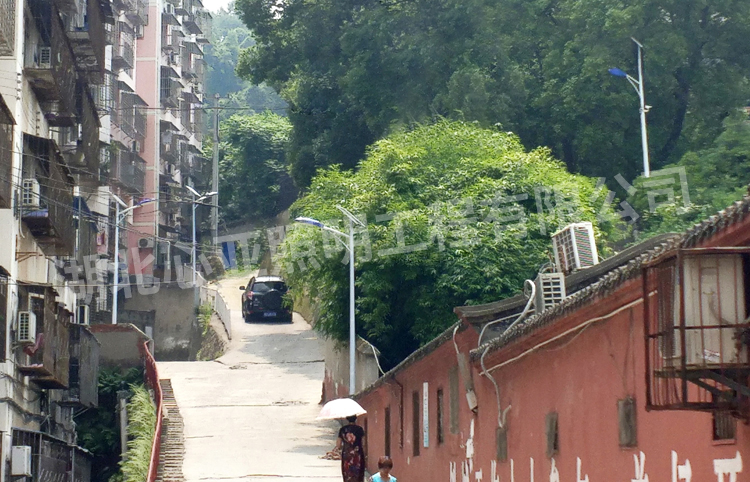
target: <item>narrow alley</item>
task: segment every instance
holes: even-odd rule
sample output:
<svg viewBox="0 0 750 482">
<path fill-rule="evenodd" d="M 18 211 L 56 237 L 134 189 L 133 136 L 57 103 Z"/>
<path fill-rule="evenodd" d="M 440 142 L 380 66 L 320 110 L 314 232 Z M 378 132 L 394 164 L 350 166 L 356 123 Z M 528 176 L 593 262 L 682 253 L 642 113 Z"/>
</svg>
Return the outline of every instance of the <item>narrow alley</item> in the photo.
<svg viewBox="0 0 750 482">
<path fill-rule="evenodd" d="M 233 340 L 225 355 L 217 360 L 208 362 L 162 362 L 157 365 L 162 379 L 170 379 L 184 424 L 185 452 L 183 467 L 184 479 L 188 482 L 274 479 L 279 481 L 307 479 L 340 479 L 339 462 L 320 459 L 335 443 L 336 423 L 317 421 L 324 369 L 321 342 L 304 319 L 296 312 L 292 324 L 259 323 L 245 324 L 240 314 L 240 286 L 247 282 L 249 276 L 223 280 L 219 289 L 231 309 Z"/>
</svg>

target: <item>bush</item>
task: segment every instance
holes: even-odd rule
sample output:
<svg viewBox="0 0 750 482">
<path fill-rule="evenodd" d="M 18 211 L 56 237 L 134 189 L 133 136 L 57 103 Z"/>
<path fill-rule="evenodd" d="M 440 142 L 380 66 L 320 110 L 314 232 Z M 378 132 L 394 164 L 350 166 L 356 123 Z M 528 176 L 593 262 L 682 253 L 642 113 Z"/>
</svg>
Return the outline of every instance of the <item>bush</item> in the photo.
<svg viewBox="0 0 750 482">
<path fill-rule="evenodd" d="M 152 446 L 156 425 L 156 408 L 149 393 L 143 385 L 131 385 L 133 395 L 127 406 L 129 418 L 128 433 L 129 438 L 127 451 L 124 455 L 121 463 L 123 482 L 143 482 L 147 479 L 151 455 Z"/>
</svg>

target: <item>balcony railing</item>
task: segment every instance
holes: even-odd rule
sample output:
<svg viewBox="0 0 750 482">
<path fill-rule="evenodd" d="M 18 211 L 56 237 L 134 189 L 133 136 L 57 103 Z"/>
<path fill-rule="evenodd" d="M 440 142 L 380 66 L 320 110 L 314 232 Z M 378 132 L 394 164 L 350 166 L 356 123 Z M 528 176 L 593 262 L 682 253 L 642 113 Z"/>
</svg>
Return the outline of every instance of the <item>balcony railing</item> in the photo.
<svg viewBox="0 0 750 482">
<path fill-rule="evenodd" d="M 148 4 L 143 0 L 136 0 L 133 7 L 124 11 L 128 19 L 135 25 L 144 25 L 148 24 Z"/>
<path fill-rule="evenodd" d="M 38 189 L 32 179 L 28 182 L 24 180 L 21 208 L 23 220 L 46 255 L 69 256 L 73 254 L 75 235 L 72 210 L 73 204 L 73 180 L 64 161 L 53 140 L 24 134 L 24 163 L 37 163 L 37 178 Z"/>
<path fill-rule="evenodd" d="M 43 388 L 52 389 L 64 389 L 68 387 L 69 381 L 69 362 L 70 358 L 69 345 L 69 316 L 66 310 L 58 307 L 55 292 L 50 288 L 45 289 L 43 308 L 39 309 L 32 309 L 37 318 L 37 328 L 35 344 L 24 349 L 27 356 L 26 361 L 18 364 L 18 370 L 22 375 L 30 377 L 31 381 Z"/>
<path fill-rule="evenodd" d="M 146 137 L 147 123 L 147 117 L 146 112 L 142 106 L 136 106 L 134 114 L 134 123 L 135 133 L 136 137 L 142 140 Z"/>
<path fill-rule="evenodd" d="M 98 403 L 98 389 L 99 355 L 100 349 L 99 344 L 86 325 L 78 324 L 71 324 L 69 328 L 69 342 L 70 360 L 69 387 L 63 394 L 61 405 L 91 407 L 96 407 Z"/>
<path fill-rule="evenodd" d="M 127 24 L 123 22 L 117 22 L 116 27 L 116 40 L 113 46 L 112 68 L 115 70 L 132 69 L 134 66 L 134 51 L 133 47 L 135 38 L 134 30 Z"/>
<path fill-rule="evenodd" d="M 646 408 L 658 410 L 729 410 L 744 418 L 750 415 L 750 407 L 746 402 L 750 394 L 750 325 L 748 321 L 747 288 L 750 281 L 750 248 L 728 248 L 682 249 L 644 268 L 643 287 L 647 359 L 646 370 Z"/>
<path fill-rule="evenodd" d="M 177 80 L 169 78 L 161 78 L 160 98 L 161 102 L 165 107 L 178 108 L 179 106 L 179 98 L 182 85 Z"/>
<path fill-rule="evenodd" d="M 72 171 L 89 179 L 93 179 L 98 180 L 100 160 L 99 151 L 99 130 L 100 126 L 99 119 L 92 96 L 88 88 L 82 83 L 79 84 L 77 100 L 79 105 L 79 122 L 81 126 L 80 132 L 80 136 L 77 140 L 75 151 L 72 156 L 67 156 L 69 165 Z"/>
<path fill-rule="evenodd" d="M 8 208 L 11 206 L 12 190 L 10 180 L 13 178 L 12 173 L 12 142 L 13 126 L 15 122 L 12 115 L 0 93 L 0 177 L 3 177 L 0 181 L 0 208 Z"/>
<path fill-rule="evenodd" d="M 15 43 L 15 7 L 16 3 L 15 0 L 0 0 L 0 56 L 13 56 Z"/>
<path fill-rule="evenodd" d="M 52 6 L 47 14 L 50 35 L 34 48 L 30 49 L 30 53 L 26 56 L 24 72 L 29 79 L 32 88 L 45 111 L 45 116 L 50 124 L 54 126 L 70 126 L 75 122 L 76 106 L 75 101 L 77 77 L 75 73 L 76 67 L 73 52 L 56 8 Z"/>
<path fill-rule="evenodd" d="M 78 8 L 86 11 L 72 16 L 67 33 L 71 41 L 77 64 L 78 71 L 91 83 L 98 84 L 102 82 L 105 68 L 105 58 L 106 34 L 103 14 L 99 0 L 83 0 L 79 3 Z"/>
<path fill-rule="evenodd" d="M 91 87 L 92 97 L 97 111 L 100 116 L 110 114 L 114 106 L 114 85 L 115 83 L 114 74 L 110 72 L 105 72 L 104 77 L 104 82 L 99 85 L 92 85 Z"/>
<path fill-rule="evenodd" d="M 76 446 L 48 434 L 35 431 L 13 428 L 11 443 L 18 446 L 31 446 L 31 477 L 24 479 L 30 482 L 67 481 L 76 482 L 85 482 L 91 480 L 91 458 L 88 452 Z"/>
<path fill-rule="evenodd" d="M 110 180 L 120 185 L 134 195 L 139 195 L 143 193 L 144 189 L 146 163 L 137 153 L 123 149 L 116 152 L 112 157 L 112 166 L 110 170 Z"/>
</svg>

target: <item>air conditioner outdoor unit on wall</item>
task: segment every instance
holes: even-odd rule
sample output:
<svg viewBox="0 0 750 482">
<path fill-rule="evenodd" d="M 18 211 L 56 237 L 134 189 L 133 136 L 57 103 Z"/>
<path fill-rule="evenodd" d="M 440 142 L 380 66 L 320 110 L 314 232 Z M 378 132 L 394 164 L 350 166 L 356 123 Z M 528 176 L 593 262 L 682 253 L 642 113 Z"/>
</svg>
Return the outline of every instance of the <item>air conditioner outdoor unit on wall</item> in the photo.
<svg viewBox="0 0 750 482">
<path fill-rule="evenodd" d="M 581 223 L 574 223 L 569 225 L 552 235 L 553 248 L 555 259 L 555 264 L 558 271 L 567 274 L 573 271 L 593 266 L 599 263 L 592 222 L 583 222 Z"/>
<path fill-rule="evenodd" d="M 154 238 L 148 237 L 143 237 L 145 238 L 140 238 L 138 241 L 138 247 L 141 249 L 154 248 Z"/>
<path fill-rule="evenodd" d="M 138 153 L 141 152 L 142 146 L 141 142 L 139 141 L 133 141 L 132 146 L 132 152 Z"/>
<path fill-rule="evenodd" d="M 32 344 L 36 342 L 36 316 L 33 312 L 27 311 L 18 311 L 17 337 L 16 341 L 19 343 L 28 344 Z"/>
<path fill-rule="evenodd" d="M 40 205 L 40 185 L 38 180 L 34 178 L 28 178 L 22 180 L 22 195 L 21 202 L 24 207 L 38 208 Z"/>
<path fill-rule="evenodd" d="M 45 46 L 39 46 L 39 67 L 43 69 L 47 69 L 51 68 L 51 58 L 52 56 L 51 47 Z"/>
<path fill-rule="evenodd" d="M 32 447 L 23 445 L 21 446 L 12 446 L 11 455 L 11 476 L 23 476 L 28 477 L 32 476 L 31 470 L 32 466 L 31 460 L 32 452 Z"/>
<path fill-rule="evenodd" d="M 539 313 L 547 309 L 560 302 L 566 298 L 565 277 L 562 273 L 539 273 L 535 281 L 536 290 L 535 299 L 535 312 Z"/>
</svg>

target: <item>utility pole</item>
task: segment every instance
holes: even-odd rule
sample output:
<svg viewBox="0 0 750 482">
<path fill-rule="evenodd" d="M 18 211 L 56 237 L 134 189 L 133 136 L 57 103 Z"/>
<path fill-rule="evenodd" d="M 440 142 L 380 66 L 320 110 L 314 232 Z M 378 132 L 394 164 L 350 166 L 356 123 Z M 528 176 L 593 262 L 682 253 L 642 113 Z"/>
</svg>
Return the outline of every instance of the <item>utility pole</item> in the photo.
<svg viewBox="0 0 750 482">
<path fill-rule="evenodd" d="M 219 190 L 219 175 L 218 171 L 219 167 L 219 101 L 220 96 L 217 92 L 214 97 L 214 135 L 213 140 L 214 144 L 213 149 L 212 191 L 216 193 L 211 200 L 212 207 L 211 214 L 212 243 L 217 243 L 218 233 L 218 208 L 219 198 L 218 194 Z"/>
</svg>

